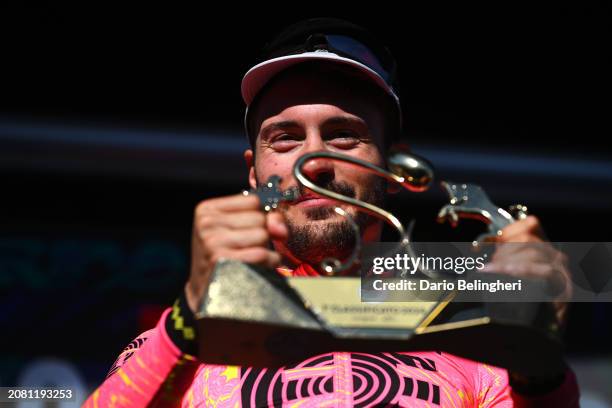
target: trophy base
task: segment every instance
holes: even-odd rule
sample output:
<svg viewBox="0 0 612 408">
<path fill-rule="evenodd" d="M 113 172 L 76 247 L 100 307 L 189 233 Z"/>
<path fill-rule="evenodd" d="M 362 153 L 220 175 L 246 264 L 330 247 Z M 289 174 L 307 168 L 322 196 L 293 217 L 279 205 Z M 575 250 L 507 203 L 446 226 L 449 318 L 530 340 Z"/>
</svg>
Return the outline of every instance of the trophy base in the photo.
<svg viewBox="0 0 612 408">
<path fill-rule="evenodd" d="M 199 358 L 205 363 L 261 367 L 278 367 L 293 364 L 315 355 L 336 351 L 361 352 L 400 352 L 426 350 L 441 351 L 504 368 L 527 375 L 555 374 L 563 370 L 562 346 L 552 325 L 550 305 L 538 303 L 501 303 L 475 304 L 446 302 L 400 302 L 374 304 L 361 303 L 358 289 L 360 278 L 283 278 L 270 271 L 262 271 L 237 261 L 222 261 L 215 269 L 209 290 L 198 315 Z"/>
</svg>

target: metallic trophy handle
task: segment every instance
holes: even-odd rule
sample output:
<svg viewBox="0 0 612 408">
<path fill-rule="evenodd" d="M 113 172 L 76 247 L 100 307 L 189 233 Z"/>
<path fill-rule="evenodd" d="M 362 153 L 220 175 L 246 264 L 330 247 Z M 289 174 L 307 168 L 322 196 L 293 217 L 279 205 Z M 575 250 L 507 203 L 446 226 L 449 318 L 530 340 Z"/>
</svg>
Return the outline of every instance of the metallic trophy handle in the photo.
<svg viewBox="0 0 612 408">
<path fill-rule="evenodd" d="M 473 242 L 474 246 L 501 235 L 501 230 L 506 226 L 518 220 L 523 219 L 527 216 L 527 207 L 523 205 L 519 204 L 511 206 L 508 211 L 495 205 L 480 186 L 473 184 L 468 184 L 464 183 L 460 184 L 446 181 L 442 181 L 441 184 L 449 196 L 449 204 L 445 205 L 439 212 L 437 218 L 438 222 L 443 222 L 448 221 L 453 227 L 457 226 L 460 218 L 470 218 L 479 220 L 487 224 L 487 232 L 479 235 Z"/>
<path fill-rule="evenodd" d="M 421 192 L 429 189 L 434 177 L 433 166 L 426 160 L 408 152 L 400 146 L 390 149 L 387 161 L 390 172 L 373 164 L 354 157 L 327 151 L 308 153 L 298 158 L 293 168 L 294 177 L 303 186 L 319 195 L 349 204 L 369 214 L 382 219 L 398 231 L 399 235 L 398 249 L 405 249 L 411 257 L 415 255 L 411 245 L 411 236 L 414 225 L 414 220 L 410 222 L 407 228 L 390 212 L 366 202 L 331 191 L 316 185 L 303 174 L 302 169 L 307 162 L 314 159 L 328 159 L 340 161 L 358 166 L 414 192 Z M 440 222 L 449 221 L 454 228 L 461 218 L 474 218 L 488 224 L 488 231 L 480 235 L 473 241 L 474 245 L 500 235 L 502 228 L 517 220 L 527 217 L 527 207 L 519 204 L 510 207 L 507 211 L 495 205 L 479 185 L 443 181 L 439 183 L 449 196 L 449 203 L 440 210 L 436 219 Z M 276 209 L 281 202 L 294 200 L 298 194 L 296 190 L 280 191 L 280 177 L 272 176 L 265 184 L 254 191 L 260 198 L 264 212 Z M 350 268 L 357 262 L 361 249 L 361 239 L 358 226 L 349 214 L 340 207 L 335 207 L 335 211 L 349 222 L 355 232 L 356 242 L 352 253 L 344 263 L 334 258 L 325 258 L 321 264 L 321 269 L 329 275 L 335 275 Z M 421 268 L 420 272 L 431 278 L 437 278 L 443 275 L 439 272 Z M 245 190 L 244 194 L 252 193 Z"/>
<path fill-rule="evenodd" d="M 306 154 L 300 157 L 296 162 L 293 169 L 294 176 L 300 184 L 319 195 L 352 205 L 369 214 L 384 220 L 398 231 L 400 237 L 399 242 L 400 247 L 404 247 L 412 256 L 412 249 L 410 245 L 410 235 L 411 227 L 407 230 L 399 220 L 391 213 L 369 203 L 334 192 L 318 186 L 308 179 L 302 172 L 303 166 L 309 161 L 315 159 L 330 159 L 344 162 L 358 166 L 398 184 L 411 191 L 418 192 L 424 191 L 429 188 L 434 176 L 433 168 L 426 160 L 400 149 L 391 149 L 388 159 L 390 172 L 368 162 L 349 156 L 332 152 L 315 152 Z M 356 233 L 356 246 L 350 257 L 343 263 L 336 259 L 330 258 L 323 261 L 321 267 L 328 275 L 334 275 L 349 268 L 357 261 L 361 247 L 360 234 Z M 339 207 L 335 207 L 336 212 L 346 218 L 358 233 L 358 228 L 352 217 Z"/>
</svg>

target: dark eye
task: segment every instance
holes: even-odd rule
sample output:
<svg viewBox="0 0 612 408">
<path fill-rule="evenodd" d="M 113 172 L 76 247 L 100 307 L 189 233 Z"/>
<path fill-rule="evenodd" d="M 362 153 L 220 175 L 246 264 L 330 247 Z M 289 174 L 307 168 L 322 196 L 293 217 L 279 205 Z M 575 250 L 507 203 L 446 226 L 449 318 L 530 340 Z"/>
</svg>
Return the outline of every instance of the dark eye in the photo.
<svg viewBox="0 0 612 408">
<path fill-rule="evenodd" d="M 296 136 L 291 134 L 281 134 L 281 135 L 275 138 L 274 141 L 291 140 L 296 140 Z"/>
<path fill-rule="evenodd" d="M 340 148 L 349 148 L 354 146 L 359 143 L 360 139 L 358 134 L 351 130 L 346 130 L 342 129 L 344 130 L 339 130 L 332 133 L 329 138 L 329 142 L 333 145 Z"/>
<path fill-rule="evenodd" d="M 274 150 L 282 152 L 291 150 L 298 145 L 301 140 L 299 136 L 292 134 L 285 133 L 278 136 L 273 139 L 271 143 L 271 146 Z"/>
</svg>

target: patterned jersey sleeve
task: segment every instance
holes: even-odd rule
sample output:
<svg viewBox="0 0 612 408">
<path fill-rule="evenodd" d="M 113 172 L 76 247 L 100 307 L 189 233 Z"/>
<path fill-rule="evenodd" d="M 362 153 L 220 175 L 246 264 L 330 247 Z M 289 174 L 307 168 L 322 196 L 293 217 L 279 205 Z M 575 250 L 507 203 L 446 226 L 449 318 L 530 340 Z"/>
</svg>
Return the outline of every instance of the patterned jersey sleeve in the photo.
<svg viewBox="0 0 612 408">
<path fill-rule="evenodd" d="M 128 359 L 134 355 L 142 346 L 148 337 L 155 333 L 155 329 L 152 329 L 142 333 L 129 343 L 118 356 L 108 373 L 106 379 L 110 377 L 121 367 L 126 363 Z"/>
<path fill-rule="evenodd" d="M 477 398 L 480 407 L 509 408 L 516 407 L 511 396 L 507 370 L 501 368 L 481 363 L 475 363 L 477 366 Z"/>
<path fill-rule="evenodd" d="M 199 364 L 195 358 L 182 352 L 172 341 L 166 332 L 165 323 L 172 309 L 168 308 L 162 315 L 156 327 L 143 333 L 131 342 L 120 354 L 102 385 L 93 392 L 85 403 L 83 407 L 99 407 L 116 406 L 139 407 L 173 407 L 180 406 L 181 399 L 190 386 Z"/>
</svg>

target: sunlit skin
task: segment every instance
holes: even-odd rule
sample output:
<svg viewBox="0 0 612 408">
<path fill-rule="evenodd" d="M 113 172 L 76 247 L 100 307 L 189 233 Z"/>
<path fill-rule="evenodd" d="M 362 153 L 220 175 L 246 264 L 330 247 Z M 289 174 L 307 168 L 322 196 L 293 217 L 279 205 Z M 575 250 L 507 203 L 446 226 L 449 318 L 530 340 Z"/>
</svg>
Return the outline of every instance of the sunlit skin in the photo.
<svg viewBox="0 0 612 408">
<path fill-rule="evenodd" d="M 383 113 L 372 101 L 362 97 L 358 97 L 328 81 L 306 75 L 297 74 L 274 84 L 263 97 L 254 118 L 258 132 L 255 148 L 255 160 L 251 148 L 244 153 L 249 170 L 249 182 L 252 188 L 274 175 L 282 176 L 282 189 L 298 185 L 292 174 L 293 165 L 299 157 L 306 153 L 320 151 L 338 152 L 384 167 L 381 145 L 383 138 Z M 304 174 L 314 181 L 318 177 L 325 177 L 341 182 L 346 182 L 353 186 L 358 197 L 371 185 L 373 176 L 351 165 L 331 160 L 313 160 L 304 165 Z M 318 225 L 341 221 L 341 216 L 334 214 L 322 220 L 311 220 L 306 215 L 307 209 L 316 206 L 334 206 L 339 204 L 326 198 L 317 198 L 290 204 L 283 214 L 299 225 L 309 224 Z M 281 241 L 275 241 L 275 248 L 290 267 L 299 262 Z M 379 238 L 381 221 L 368 226 L 363 233 L 364 240 L 371 241 Z M 341 204 L 350 214 L 355 215 L 355 208 Z"/>
</svg>

